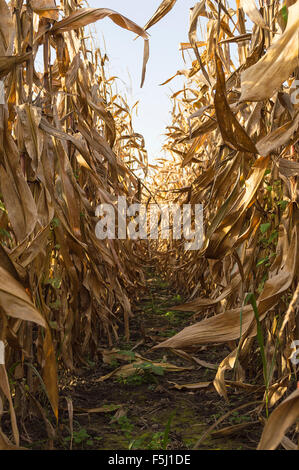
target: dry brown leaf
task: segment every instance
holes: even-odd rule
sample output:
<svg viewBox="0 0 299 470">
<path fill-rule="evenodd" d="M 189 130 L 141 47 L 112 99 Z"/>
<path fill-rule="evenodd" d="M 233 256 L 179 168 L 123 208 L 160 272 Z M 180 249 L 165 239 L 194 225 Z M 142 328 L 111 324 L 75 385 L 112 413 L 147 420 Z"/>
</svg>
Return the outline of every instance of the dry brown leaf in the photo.
<svg viewBox="0 0 299 470">
<path fill-rule="evenodd" d="M 56 21 L 58 21 L 59 17 L 59 11 L 56 5 L 55 0 L 31 0 L 31 6 L 32 10 L 36 13 L 42 18 L 47 18 L 52 19 Z"/>
<path fill-rule="evenodd" d="M 259 141 L 256 145 L 258 151 L 260 155 L 267 156 L 272 152 L 279 149 L 282 146 L 286 144 L 292 138 L 293 134 L 297 131 L 299 123 L 299 113 L 290 121 L 289 121 Z"/>
<path fill-rule="evenodd" d="M 239 433 L 242 430 L 258 424 L 261 422 L 257 420 L 255 421 L 248 422 L 244 423 L 240 423 L 235 425 L 225 427 L 219 430 L 211 432 L 211 436 L 213 438 L 221 438 L 225 437 L 232 436 Z"/>
<path fill-rule="evenodd" d="M 118 368 L 106 375 L 101 377 L 95 381 L 100 382 L 107 380 L 112 377 L 128 377 L 136 373 L 141 374 L 145 372 L 140 368 L 137 366 L 145 363 L 145 362 L 157 367 L 161 368 L 169 372 L 179 372 L 187 370 L 192 370 L 194 367 L 179 367 L 170 363 L 157 362 L 153 362 L 149 360 L 145 359 L 139 359 L 129 364 L 125 365 Z"/>
<path fill-rule="evenodd" d="M 106 404 L 100 407 L 91 408 L 87 408 L 75 407 L 74 410 L 81 413 L 92 413 L 90 414 L 97 413 L 110 413 L 124 407 L 124 404 Z"/>
<path fill-rule="evenodd" d="M 298 450 L 298 446 L 293 442 L 286 436 L 284 436 L 281 442 L 281 445 L 287 450 Z"/>
<path fill-rule="evenodd" d="M 255 0 L 240 0 L 240 4 L 244 11 L 246 13 L 253 23 L 265 29 L 269 29 L 256 5 Z"/>
<path fill-rule="evenodd" d="M 215 316 L 202 321 L 185 328 L 181 332 L 157 345 L 153 349 L 163 348 L 186 349 L 190 349 L 198 347 L 199 345 L 228 342 L 238 338 L 240 333 L 240 307 Z M 247 306 L 243 311 L 243 331 L 246 331 L 249 327 L 253 318 L 253 313 L 251 307 Z"/>
<path fill-rule="evenodd" d="M 288 21 L 287 26 L 284 32 L 272 45 L 267 52 L 258 62 L 241 73 L 241 94 L 240 101 L 261 101 L 272 97 L 279 89 L 285 80 L 289 78 L 291 74 L 299 64 L 298 54 L 299 50 L 299 40 L 298 36 L 299 18 L 299 0 L 295 4 L 289 7 L 288 12 Z"/>
<path fill-rule="evenodd" d="M 7 55 L 7 51 L 10 49 L 12 40 L 14 35 L 14 26 L 12 17 L 11 12 L 5 0 L 0 0 L 0 56 L 4 56 Z"/>
<path fill-rule="evenodd" d="M 29 156 L 32 160 L 32 165 L 35 172 L 37 172 L 43 148 L 43 134 L 39 128 L 40 120 L 41 122 L 42 111 L 41 109 L 30 105 L 26 103 L 25 105 L 20 105 L 17 109 L 20 121 L 20 126 L 22 130 L 24 139 L 25 146 Z"/>
<path fill-rule="evenodd" d="M 174 6 L 177 0 L 163 0 L 161 4 L 159 6 L 154 14 L 144 27 L 144 30 L 147 30 L 162 19 L 162 18 L 170 12 Z"/>
<path fill-rule="evenodd" d="M 45 320 L 40 313 L 35 307 L 22 285 L 7 272 L 4 268 L 0 267 L 0 305 L 6 315 L 12 317 L 34 322 L 46 328 L 46 324 Z"/>
<path fill-rule="evenodd" d="M 50 32 L 59 33 L 81 28 L 104 18 L 108 17 L 116 24 L 121 27 L 137 34 L 144 39 L 144 53 L 141 86 L 142 87 L 145 79 L 146 67 L 149 57 L 149 37 L 145 30 L 124 16 L 112 10 L 105 8 L 81 8 L 62 20 L 54 24 Z"/>
<path fill-rule="evenodd" d="M 198 63 L 205 78 L 208 84 L 211 84 L 210 78 L 203 63 L 197 47 L 197 27 L 199 16 L 207 16 L 206 11 L 206 0 L 201 0 L 201 2 L 196 3 L 194 7 L 190 9 L 190 19 L 189 36 L 189 40 L 192 47 L 195 53 Z"/>
<path fill-rule="evenodd" d="M 217 53 L 215 54 L 217 77 L 216 91 L 214 101 L 218 124 L 225 144 L 234 149 L 254 153 L 258 153 L 254 144 L 246 132 L 242 127 L 232 112 L 228 103 L 226 96 L 225 76 L 223 70 L 221 61 Z"/>
<path fill-rule="evenodd" d="M 114 361 L 123 361 L 128 362 L 134 360 L 135 360 L 135 358 L 141 359 L 145 361 L 147 361 L 147 359 L 146 359 L 137 353 L 134 353 L 131 351 L 120 350 L 116 348 L 111 349 L 113 350 L 101 350 L 103 362 L 106 364 L 110 364 Z"/>
<path fill-rule="evenodd" d="M 218 228 L 214 232 L 210 234 L 210 239 L 206 238 L 206 244 L 208 244 L 206 255 L 208 258 L 217 259 L 221 258 L 223 254 L 231 250 L 238 241 L 242 224 L 243 216 L 254 198 L 264 178 L 264 174 L 269 162 L 269 157 L 260 157 L 251 168 L 242 191 L 240 191 L 235 197 L 233 189 L 232 197 L 228 197 L 221 208 L 213 221 L 209 230 L 211 233 L 213 226 Z M 248 232 L 244 234 L 247 239 L 251 232 L 256 230 L 259 218 L 252 214 L 252 222 Z"/>
<path fill-rule="evenodd" d="M 5 77 L 8 73 L 12 71 L 16 65 L 20 64 L 27 60 L 32 55 L 31 51 L 30 53 L 20 54 L 22 55 L 8 56 L 0 56 L 0 78 L 1 78 Z"/>
<path fill-rule="evenodd" d="M 299 176 L 299 163 L 295 161 L 291 160 L 284 159 L 280 158 L 278 163 L 279 169 L 280 174 L 288 178 L 292 176 Z"/>
<path fill-rule="evenodd" d="M 240 276 L 235 276 L 230 285 L 226 287 L 220 295 L 215 299 L 211 299 L 199 298 L 195 299 L 188 303 L 172 307 L 172 310 L 177 311 L 196 312 L 205 307 L 214 305 L 220 302 L 224 299 L 237 287 L 241 280 Z"/>
<path fill-rule="evenodd" d="M 204 388 L 208 388 L 212 383 L 213 382 L 201 382 L 189 384 L 178 384 L 174 382 L 168 382 L 173 385 L 175 389 L 181 390 L 184 389 L 191 390 L 195 390 Z"/>
<path fill-rule="evenodd" d="M 275 450 L 283 439 L 286 432 L 289 428 L 299 417 L 299 389 L 297 389 L 279 405 L 272 413 L 267 421 L 264 429 L 258 446 L 258 450 Z"/>
</svg>

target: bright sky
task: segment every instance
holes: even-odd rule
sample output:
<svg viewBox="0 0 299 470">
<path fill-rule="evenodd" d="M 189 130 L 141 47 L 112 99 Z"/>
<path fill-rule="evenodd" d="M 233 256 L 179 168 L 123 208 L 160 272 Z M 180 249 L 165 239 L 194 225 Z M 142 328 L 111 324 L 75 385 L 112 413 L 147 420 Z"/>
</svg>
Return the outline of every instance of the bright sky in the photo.
<svg viewBox="0 0 299 470">
<path fill-rule="evenodd" d="M 182 77 L 178 77 L 168 84 L 162 87 L 158 85 L 165 81 L 181 69 L 187 68 L 183 61 L 179 46 L 179 42 L 188 42 L 189 16 L 189 9 L 195 5 L 196 0 L 178 0 L 171 12 L 158 23 L 149 29 L 150 39 L 150 59 L 148 63 L 145 84 L 140 90 L 140 83 L 143 53 L 143 41 L 140 37 L 134 42 L 136 35 L 117 26 L 109 19 L 99 20 L 96 25 L 101 50 L 104 51 L 103 36 L 105 40 L 106 50 L 110 60 L 109 71 L 111 75 L 115 75 L 121 78 L 118 82 L 119 90 L 126 93 L 130 106 L 140 99 L 137 116 L 133 120 L 135 131 L 141 133 L 145 138 L 150 161 L 161 155 L 161 147 L 163 143 L 163 135 L 166 125 L 170 125 L 170 114 L 171 104 L 169 97 L 172 93 L 181 89 L 184 82 Z M 143 27 L 153 14 L 162 0 L 88 0 L 90 7 L 104 7 L 112 9 L 126 16 L 139 25 Z M 188 53 L 184 52 L 187 60 L 188 60 Z"/>
</svg>

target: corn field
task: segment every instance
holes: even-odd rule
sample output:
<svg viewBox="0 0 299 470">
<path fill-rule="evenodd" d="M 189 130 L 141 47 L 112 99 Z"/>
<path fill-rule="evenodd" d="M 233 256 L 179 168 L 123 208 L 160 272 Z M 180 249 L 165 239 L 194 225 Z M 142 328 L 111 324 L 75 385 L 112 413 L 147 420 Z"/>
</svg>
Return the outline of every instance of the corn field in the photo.
<svg viewBox="0 0 299 470">
<path fill-rule="evenodd" d="M 299 96 L 295 89 L 299 81 L 299 0 L 200 0 L 190 11 L 189 42 L 181 42 L 179 54 L 192 56 L 192 66 L 173 75 L 162 85 L 167 85 L 177 76 L 184 76 L 184 86 L 171 96 L 171 120 L 165 132 L 164 156 L 149 166 L 146 144 L 133 125 L 133 109 L 117 90 L 116 79 L 107 73 L 107 55 L 97 47 L 92 26 L 107 16 L 113 28 L 128 29 L 128 49 L 132 34 L 145 42 L 140 86 L 149 79 L 150 29 L 161 20 L 167 30 L 167 16 L 181 0 L 163 0 L 144 27 L 108 8 L 90 8 L 82 0 L 0 0 L 0 85 L 4 88 L 0 111 L 0 338 L 5 348 L 5 362 L 0 364 L 0 449 L 24 449 L 29 442 L 24 424 L 34 408 L 46 432 L 48 448 L 56 448 L 61 430 L 61 417 L 66 412 L 72 444 L 74 440 L 73 417 L 76 409 L 71 398 L 62 399 L 66 378 L 89 368 L 92 361 L 111 366 L 97 382 L 99 386 L 112 378 L 136 376 L 136 369 L 146 376 L 144 363 L 159 375 L 183 372 L 184 382 L 174 387 L 202 393 L 210 389 L 221 406 L 251 407 L 258 435 L 256 448 L 299 450 L 299 384 L 298 373 L 299 303 Z M 101 203 L 115 206 L 119 197 L 125 197 L 129 203 L 203 205 L 204 239 L 201 249 L 186 251 L 182 239 L 135 240 L 131 239 L 99 239 L 96 235 L 96 207 Z M 167 289 L 178 297 L 168 308 L 168 318 L 188 316 L 188 324 L 178 323 L 168 338 L 148 333 L 143 323 L 145 304 L 153 275 L 167 283 Z M 194 441 L 191 448 L 200 449 L 215 427 L 222 436 L 250 425 L 244 422 L 230 422 L 231 431 L 222 431 L 220 418 Z M 134 336 L 135 321 L 143 337 L 127 354 L 119 347 L 121 336 L 128 344 Z M 191 377 L 186 365 L 207 368 L 212 375 L 208 382 L 194 370 Z M 157 359 L 163 353 L 180 359 L 179 365 Z M 101 413 L 101 392 L 99 388 L 97 409 L 89 405 L 89 413 Z M 142 355 L 133 351 L 143 344 Z M 243 402 L 233 403 L 241 395 Z"/>
</svg>

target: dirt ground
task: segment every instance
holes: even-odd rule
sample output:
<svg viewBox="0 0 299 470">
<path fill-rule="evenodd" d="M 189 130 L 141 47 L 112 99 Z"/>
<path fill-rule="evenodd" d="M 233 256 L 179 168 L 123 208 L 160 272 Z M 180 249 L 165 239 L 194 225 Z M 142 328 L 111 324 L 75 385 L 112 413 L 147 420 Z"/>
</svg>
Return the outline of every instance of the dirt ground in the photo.
<svg viewBox="0 0 299 470">
<path fill-rule="evenodd" d="M 90 361 L 90 367 L 83 368 L 80 374 L 74 375 L 61 371 L 60 376 L 60 417 L 58 429 L 54 432 L 55 425 L 49 409 L 48 416 L 48 430 L 39 413 L 29 414 L 23 422 L 21 432 L 21 445 L 31 449 L 93 449 L 103 450 L 136 449 L 192 449 L 204 432 L 229 410 L 233 410 L 239 406 L 263 398 L 258 394 L 254 394 L 232 388 L 229 392 L 229 403 L 219 396 L 212 383 L 205 388 L 192 390 L 175 388 L 175 384 L 179 385 L 213 381 L 216 371 L 210 367 L 216 366 L 230 351 L 226 346 L 203 348 L 194 355 L 202 361 L 207 361 L 208 367 L 191 362 L 167 350 L 162 349 L 150 351 L 154 345 L 175 334 L 183 328 L 197 321 L 192 314 L 171 311 L 172 306 L 182 303 L 183 299 L 171 291 L 167 284 L 157 277 L 148 279 L 148 292 L 135 308 L 135 315 L 130 325 L 131 335 L 129 344 L 122 337 L 114 347 L 122 352 L 103 363 L 103 353 L 108 352 L 104 344 L 96 362 Z M 226 449 L 241 450 L 256 449 L 263 428 L 258 419 L 256 406 L 252 405 L 239 411 L 234 411 L 224 420 L 201 442 L 199 449 L 221 450 Z M 112 377 L 102 381 L 97 380 L 121 366 L 135 361 L 138 354 L 147 359 L 142 363 L 146 370 L 142 375 L 139 367 L 133 375 L 126 377 Z M 151 361 L 162 363 L 168 362 L 188 370 L 171 372 L 149 365 Z"/>
</svg>

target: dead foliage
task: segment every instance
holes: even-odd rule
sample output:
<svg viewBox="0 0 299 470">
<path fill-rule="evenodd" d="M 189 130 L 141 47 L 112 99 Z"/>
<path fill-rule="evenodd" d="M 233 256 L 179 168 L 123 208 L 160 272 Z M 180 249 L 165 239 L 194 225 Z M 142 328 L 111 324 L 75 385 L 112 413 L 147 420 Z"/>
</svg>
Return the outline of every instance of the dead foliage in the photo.
<svg viewBox="0 0 299 470">
<path fill-rule="evenodd" d="M 120 14 L 107 8 L 83 8 L 81 0 L 50 1 L 40 0 L 0 0 L 0 72 L 5 92 L 5 104 L 0 104 L 0 224 L 1 228 L 0 263 L 0 338 L 6 346 L 5 365 L 0 366 L 0 389 L 9 404 L 14 442 L 19 446 L 19 436 L 16 413 L 22 418 L 36 408 L 36 402 L 31 398 L 42 385 L 58 420 L 57 362 L 72 370 L 79 364 L 87 364 L 86 357 L 95 355 L 100 338 L 106 338 L 110 346 L 117 337 L 120 322 L 124 322 L 125 334 L 129 338 L 129 322 L 131 315 L 131 302 L 143 286 L 143 275 L 138 257 L 142 254 L 126 240 L 98 240 L 95 235 L 95 207 L 102 202 L 114 204 L 120 194 L 132 201 L 138 200 L 139 183 L 134 170 L 147 171 L 147 156 L 143 141 L 132 127 L 132 110 L 116 90 L 113 77 L 107 77 L 105 67 L 107 58 L 94 46 L 92 33 L 83 27 L 108 16 L 116 25 L 141 36 L 146 43 L 142 77 L 143 82 L 148 55 L 148 36 L 145 30 Z M 1 433 L 2 447 L 11 446 Z"/>
<path fill-rule="evenodd" d="M 221 396 L 228 399 L 225 371 L 232 370 L 237 381 L 244 383 L 249 374 L 264 375 L 265 404 L 268 410 L 296 386 L 296 366 L 290 360 L 295 351 L 291 347 L 293 341 L 299 338 L 298 303 L 299 242 L 298 169 L 298 103 L 295 99 L 298 76 L 298 17 L 299 2 L 266 2 L 244 1 L 230 2 L 201 0 L 191 9 L 189 43 L 181 43 L 182 54 L 192 50 L 195 56 L 192 67 L 175 73 L 186 77 L 184 88 L 173 94 L 172 122 L 167 129 L 165 147 L 173 159 L 158 162 L 159 169 L 152 177 L 152 191 L 160 203 L 203 204 L 205 233 L 204 243 L 200 251 L 184 251 L 184 240 L 159 241 L 152 244 L 151 249 L 159 261 L 162 273 L 172 280 L 174 286 L 189 297 L 189 301 L 174 310 L 193 312 L 196 319 L 201 319 L 155 347 L 185 350 L 198 350 L 203 345 L 228 343 L 233 351 L 220 364 L 213 384 Z M 264 431 L 260 448 L 274 448 L 280 443 L 286 430 L 297 418 L 297 397 L 296 392 L 275 410 Z M 196 34 L 198 23 L 205 32 L 205 39 L 199 42 Z M 252 303 L 245 302 L 248 293 L 252 293 L 256 302 L 256 313 Z M 288 417 L 280 423 L 282 413 L 288 413 Z"/>
</svg>

